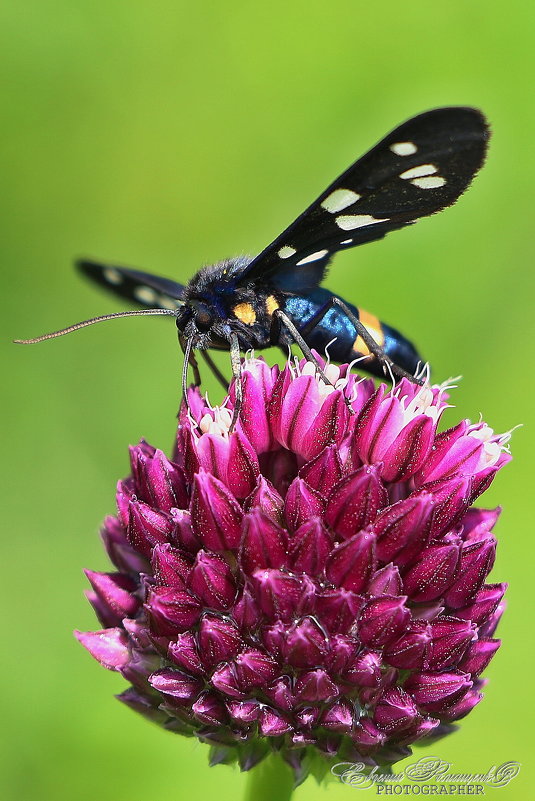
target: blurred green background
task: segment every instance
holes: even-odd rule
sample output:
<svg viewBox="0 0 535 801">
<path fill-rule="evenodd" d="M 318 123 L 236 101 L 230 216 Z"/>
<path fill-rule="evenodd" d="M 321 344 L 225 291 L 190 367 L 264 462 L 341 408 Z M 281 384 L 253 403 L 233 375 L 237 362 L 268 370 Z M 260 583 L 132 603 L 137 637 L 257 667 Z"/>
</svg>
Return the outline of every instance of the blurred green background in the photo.
<svg viewBox="0 0 535 801">
<path fill-rule="evenodd" d="M 3 389 L 3 599 L 10 607 L 1 638 L 5 654 L 2 709 L 5 798 L 70 800 L 151 798 L 186 799 L 191 793 L 226 801 L 242 797 L 245 778 L 229 767 L 206 768 L 206 747 L 158 730 L 112 699 L 126 682 L 101 668 L 74 641 L 71 630 L 95 628 L 93 615 L 82 594 L 87 585 L 80 568 L 108 568 L 97 532 L 102 517 L 114 509 L 114 484 L 127 470 L 127 446 L 143 436 L 163 449 L 172 442 L 181 358 L 172 321 L 140 319 L 117 321 L 26 350 L 9 344 L 11 338 L 33 336 L 93 315 L 118 310 L 122 305 L 79 280 L 71 269 L 73 258 L 82 254 L 127 264 L 186 281 L 199 266 L 232 254 L 257 252 L 359 155 L 397 124 L 417 112 L 445 104 L 471 104 L 484 109 L 494 127 L 488 162 L 471 189 L 454 208 L 376 243 L 338 256 L 326 284 L 404 331 L 432 362 L 436 380 L 463 373 L 447 422 L 481 414 L 499 432 L 533 420 L 533 241 L 535 105 L 532 97 L 534 20 L 531 3 L 452 0 L 446 3 L 344 0 L 269 3 L 97 0 L 4 2 L 0 30 L 3 88 L 1 226 Z M 531 675 L 533 519 L 529 483 L 533 478 L 534 425 L 527 425 L 513 435 L 514 458 L 485 497 L 485 505 L 503 504 L 495 580 L 509 580 L 509 607 L 500 630 L 504 645 L 490 668 L 486 700 L 462 724 L 459 732 L 430 749 L 462 772 L 481 772 L 508 759 L 523 762 L 521 774 L 507 789 L 486 791 L 505 799 L 533 797 Z M 351 799 L 357 791 L 335 783 L 326 790 L 309 782 L 296 793 L 296 799 Z"/>
</svg>

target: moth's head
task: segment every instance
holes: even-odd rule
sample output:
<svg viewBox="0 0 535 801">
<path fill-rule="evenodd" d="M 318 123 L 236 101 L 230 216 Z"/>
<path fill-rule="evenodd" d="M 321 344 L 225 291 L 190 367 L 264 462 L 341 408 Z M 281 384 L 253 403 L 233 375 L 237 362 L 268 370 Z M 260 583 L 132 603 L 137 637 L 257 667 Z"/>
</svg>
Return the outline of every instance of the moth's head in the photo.
<svg viewBox="0 0 535 801">
<path fill-rule="evenodd" d="M 208 304 L 199 300 L 190 300 L 178 310 L 176 317 L 176 325 L 180 332 L 188 335 L 197 334 L 204 334 L 209 332 L 213 326 L 215 322 L 213 311 Z"/>
<path fill-rule="evenodd" d="M 213 311 L 205 302 L 199 301 L 192 301 L 193 313 L 193 320 L 197 329 L 201 333 L 207 333 L 213 326 L 215 321 Z"/>
</svg>

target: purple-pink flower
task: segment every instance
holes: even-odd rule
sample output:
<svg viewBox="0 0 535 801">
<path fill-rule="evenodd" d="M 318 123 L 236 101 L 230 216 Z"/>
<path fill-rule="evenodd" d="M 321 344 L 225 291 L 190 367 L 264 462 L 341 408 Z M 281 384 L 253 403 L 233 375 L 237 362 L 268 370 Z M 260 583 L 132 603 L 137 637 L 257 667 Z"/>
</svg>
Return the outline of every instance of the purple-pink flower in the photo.
<svg viewBox="0 0 535 801">
<path fill-rule="evenodd" d="M 350 373 L 348 366 L 324 366 L 331 385 L 322 382 L 310 361 L 292 362 L 281 370 L 255 358 L 243 361 L 243 404 L 235 430 L 229 433 L 235 398 L 233 385 L 222 407 L 212 408 L 196 389 L 189 389 L 188 406 L 182 405 L 175 449 L 170 459 L 144 441 L 131 449 L 131 476 L 117 486 L 118 516 L 106 519 L 102 537 L 116 572 L 86 572 L 92 588 L 88 595 L 104 629 L 76 635 L 101 665 L 121 673 L 132 685 L 118 698 L 166 728 L 212 744 L 212 763 L 236 760 L 244 771 L 254 766 L 272 750 L 281 752 L 302 780 L 312 751 L 330 761 L 343 759 L 385 765 L 405 757 L 414 741 L 445 734 L 479 702 L 484 681 L 480 676 L 501 643 L 493 636 L 503 608 L 504 583 L 484 583 L 494 563 L 496 540 L 491 532 L 500 512 L 471 506 L 510 457 L 507 450 L 508 435 L 498 436 L 485 424 L 465 421 L 439 433 L 438 424 L 447 404 L 444 388 L 401 382 L 392 390 Z"/>
</svg>

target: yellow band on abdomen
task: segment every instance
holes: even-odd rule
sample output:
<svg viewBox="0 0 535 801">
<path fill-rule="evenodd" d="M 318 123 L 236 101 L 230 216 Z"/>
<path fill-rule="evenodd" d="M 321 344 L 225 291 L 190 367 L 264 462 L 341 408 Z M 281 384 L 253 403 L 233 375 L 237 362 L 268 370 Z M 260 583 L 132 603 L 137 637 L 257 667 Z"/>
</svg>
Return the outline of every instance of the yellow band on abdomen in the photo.
<svg viewBox="0 0 535 801">
<path fill-rule="evenodd" d="M 380 321 L 376 316 L 364 310 L 359 309 L 359 317 L 360 321 L 365 327 L 369 333 L 380 347 L 383 347 L 385 339 Z M 370 355 L 370 350 L 360 335 L 358 335 L 353 345 L 354 351 L 365 356 Z"/>
</svg>

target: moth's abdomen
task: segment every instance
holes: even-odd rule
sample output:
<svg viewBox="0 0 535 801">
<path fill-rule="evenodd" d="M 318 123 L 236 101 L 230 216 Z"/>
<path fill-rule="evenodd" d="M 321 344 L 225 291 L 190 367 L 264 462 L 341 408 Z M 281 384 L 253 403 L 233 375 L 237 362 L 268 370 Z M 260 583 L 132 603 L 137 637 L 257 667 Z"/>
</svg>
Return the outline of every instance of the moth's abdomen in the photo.
<svg viewBox="0 0 535 801">
<path fill-rule="evenodd" d="M 422 366 L 424 361 L 413 344 L 398 331 L 384 323 L 380 323 L 384 336 L 384 341 L 383 348 L 387 356 L 391 358 L 393 362 L 413 375 Z M 384 375 L 384 371 L 381 371 L 381 375 Z"/>
<path fill-rule="evenodd" d="M 322 318 L 312 327 L 313 320 L 331 301 L 334 294 L 325 289 L 319 288 L 305 295 L 291 297 L 286 300 L 284 309 L 294 322 L 310 347 L 323 355 L 327 346 L 330 358 L 338 362 L 349 362 L 364 355 L 369 357 L 362 364 L 364 371 L 384 377 L 384 367 L 375 356 L 371 356 L 369 349 L 351 321 L 341 307 L 336 305 L 330 307 Z M 345 305 L 366 328 L 376 342 L 393 362 L 413 375 L 421 362 L 421 358 L 416 349 L 400 332 L 384 323 L 376 317 L 344 300 Z"/>
</svg>

